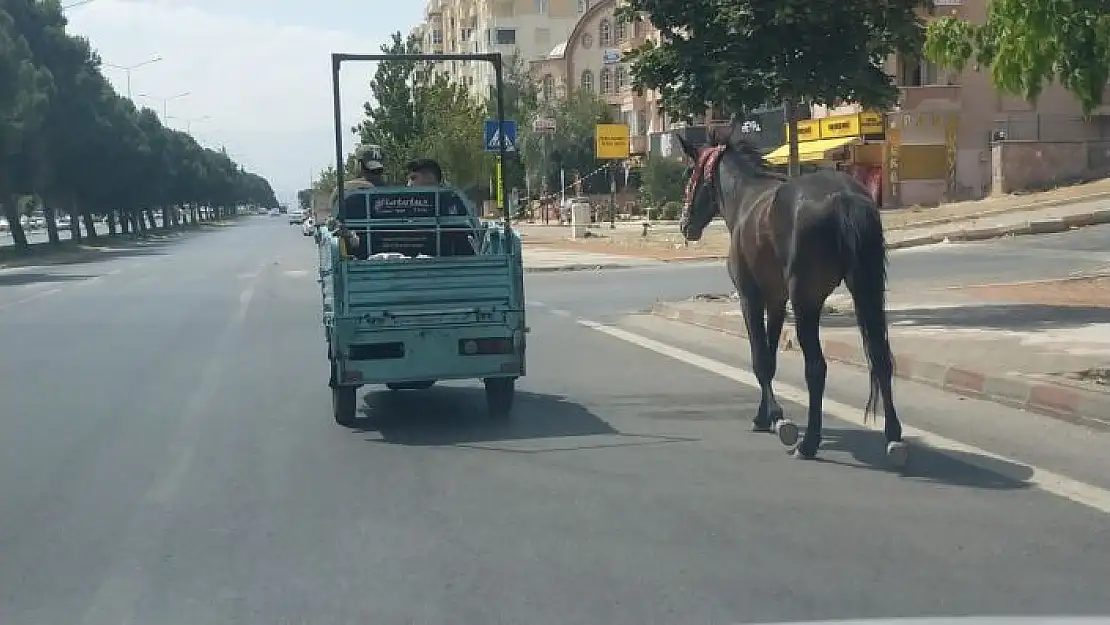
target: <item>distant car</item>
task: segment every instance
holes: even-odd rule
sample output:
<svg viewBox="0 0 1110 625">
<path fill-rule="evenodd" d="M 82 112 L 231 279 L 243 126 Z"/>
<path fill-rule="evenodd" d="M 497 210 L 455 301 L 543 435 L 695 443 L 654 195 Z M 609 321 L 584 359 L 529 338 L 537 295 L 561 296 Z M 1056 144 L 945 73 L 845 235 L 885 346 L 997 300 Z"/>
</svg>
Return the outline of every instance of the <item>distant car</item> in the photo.
<svg viewBox="0 0 1110 625">
<path fill-rule="evenodd" d="M 278 216 L 280 215 L 279 211 L 275 208 L 269 211 L 269 216 L 274 217 Z"/>
<path fill-rule="evenodd" d="M 313 236 L 316 228 L 314 220 L 312 216 L 308 216 L 302 223 L 302 232 L 304 236 Z"/>
<path fill-rule="evenodd" d="M 300 224 L 304 221 L 306 216 L 304 211 L 298 208 L 299 209 L 291 209 L 288 211 L 289 223 L 295 225 Z"/>
</svg>

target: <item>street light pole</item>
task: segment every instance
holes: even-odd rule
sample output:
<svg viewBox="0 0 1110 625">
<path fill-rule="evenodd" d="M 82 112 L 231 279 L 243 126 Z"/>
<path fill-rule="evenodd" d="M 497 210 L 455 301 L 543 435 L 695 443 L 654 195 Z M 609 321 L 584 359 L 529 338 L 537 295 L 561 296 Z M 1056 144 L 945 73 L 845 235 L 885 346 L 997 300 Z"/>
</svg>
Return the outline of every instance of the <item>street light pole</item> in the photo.
<svg viewBox="0 0 1110 625">
<path fill-rule="evenodd" d="M 189 90 L 169 97 L 162 97 L 144 93 L 140 93 L 139 96 L 162 102 L 163 115 L 162 116 L 163 121 L 168 121 L 169 118 L 168 113 L 168 101 L 179 99 L 192 94 Z"/>
<path fill-rule="evenodd" d="M 127 66 L 113 64 L 111 63 L 103 63 L 103 66 L 124 71 L 126 75 L 127 91 L 128 99 L 133 99 L 131 85 L 131 74 L 133 70 L 158 62 L 163 60 L 161 56 L 157 55 L 143 62 Z"/>
<path fill-rule="evenodd" d="M 175 117 L 171 116 L 166 119 L 176 119 L 180 120 L 184 122 L 186 126 L 186 133 L 191 135 L 191 127 L 192 123 L 197 122 L 201 122 L 210 120 L 212 116 L 206 115 L 200 117 L 194 118 L 187 118 Z"/>
</svg>

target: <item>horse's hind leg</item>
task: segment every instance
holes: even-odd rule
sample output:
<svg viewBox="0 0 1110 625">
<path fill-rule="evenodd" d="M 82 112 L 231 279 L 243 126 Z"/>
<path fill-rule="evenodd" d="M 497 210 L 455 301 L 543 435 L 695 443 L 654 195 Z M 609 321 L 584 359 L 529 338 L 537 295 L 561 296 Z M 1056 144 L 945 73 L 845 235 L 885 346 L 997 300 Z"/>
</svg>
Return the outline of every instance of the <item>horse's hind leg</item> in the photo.
<svg viewBox="0 0 1110 625">
<path fill-rule="evenodd" d="M 815 305 L 792 297 L 792 302 L 797 338 L 803 353 L 805 374 L 808 392 L 808 415 L 807 426 L 801 442 L 794 451 L 795 458 L 815 459 L 822 437 L 822 424 L 823 397 L 827 374 L 827 363 L 823 355 L 819 337 L 820 325 L 821 304 Z"/>
</svg>

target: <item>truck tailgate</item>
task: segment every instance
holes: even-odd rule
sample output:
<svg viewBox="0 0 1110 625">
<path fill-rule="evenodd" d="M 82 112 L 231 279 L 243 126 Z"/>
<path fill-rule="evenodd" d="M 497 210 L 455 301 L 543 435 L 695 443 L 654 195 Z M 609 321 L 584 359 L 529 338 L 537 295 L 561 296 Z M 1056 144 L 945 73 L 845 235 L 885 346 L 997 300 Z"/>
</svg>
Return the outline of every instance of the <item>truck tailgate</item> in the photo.
<svg viewBox="0 0 1110 625">
<path fill-rule="evenodd" d="M 424 259 L 353 261 L 345 262 L 340 270 L 346 274 L 342 283 L 346 286 L 338 312 L 340 317 L 358 318 L 374 327 L 448 325 L 482 322 L 507 323 L 506 313 L 517 312 L 512 305 L 517 301 L 515 268 L 512 255 L 495 255 L 444 257 Z"/>
</svg>

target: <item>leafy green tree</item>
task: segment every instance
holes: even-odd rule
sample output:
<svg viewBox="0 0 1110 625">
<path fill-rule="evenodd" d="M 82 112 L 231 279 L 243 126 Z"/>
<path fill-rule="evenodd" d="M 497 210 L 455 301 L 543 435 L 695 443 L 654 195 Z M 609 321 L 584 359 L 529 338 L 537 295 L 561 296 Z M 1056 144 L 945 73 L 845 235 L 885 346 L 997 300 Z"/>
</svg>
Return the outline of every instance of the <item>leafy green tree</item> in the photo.
<svg viewBox="0 0 1110 625">
<path fill-rule="evenodd" d="M 679 202 L 683 200 L 685 167 L 681 162 L 674 159 L 651 154 L 646 160 L 642 169 L 641 177 L 640 194 L 647 204 L 654 207 L 661 207 L 669 202 Z"/>
<path fill-rule="evenodd" d="M 302 189 L 297 192 L 297 198 L 299 209 L 306 211 L 311 208 L 312 196 L 312 189 Z"/>
<path fill-rule="evenodd" d="M 363 143 L 380 144 L 386 156 L 387 180 L 404 181 L 406 163 L 415 158 L 434 158 L 440 163 L 446 177 L 459 187 L 478 187 L 484 179 L 488 164 L 482 148 L 482 124 L 485 117 L 485 103 L 475 100 L 464 86 L 451 83 L 445 76 L 436 74 L 431 62 L 387 61 L 379 64 L 370 85 L 371 99 L 364 107 L 366 117 L 355 129 Z M 400 33 L 394 33 L 390 44 L 382 46 L 382 52 L 396 54 L 420 54 L 420 48 L 416 38 L 403 39 Z"/>
<path fill-rule="evenodd" d="M 53 90 L 53 84 L 48 73 L 35 64 L 33 54 L 14 17 L 6 10 L 6 2 L 0 5 L 0 85 L 7 86 L 0 91 L 0 205 L 10 226 L 14 242 L 20 249 L 28 246 L 21 222 L 19 195 L 31 191 L 27 186 L 34 164 L 31 158 L 36 136 L 41 129 Z"/>
<path fill-rule="evenodd" d="M 633 87 L 638 90 L 651 89 L 660 91 L 663 107 L 673 115 L 686 118 L 703 113 L 711 102 L 731 112 L 772 103 L 812 102 L 824 105 L 850 100 L 868 107 L 885 108 L 897 99 L 897 88 L 881 66 L 893 54 L 918 54 L 924 41 L 924 24 L 916 11 L 926 6 L 927 0 L 631 0 L 618 13 L 624 19 L 638 19 L 644 15 L 662 34 L 662 44 L 647 43 L 626 55 L 632 66 Z M 788 106 L 787 119 L 791 132 L 791 171 L 797 172 L 797 122 L 793 106 Z"/>
<path fill-rule="evenodd" d="M 569 185 L 571 172 L 576 172 L 584 178 L 606 164 L 597 160 L 595 156 L 595 140 L 596 124 L 613 122 L 611 109 L 597 94 L 582 90 L 574 90 L 567 97 L 540 104 L 536 115 L 553 118 L 558 131 L 547 139 L 546 159 L 544 155 L 545 146 L 540 135 L 529 132 L 522 139 L 522 150 L 529 169 L 536 172 L 541 181 L 546 179 L 548 190 L 558 190 L 560 186 L 560 170 L 566 170 Z M 605 176 L 594 176 L 585 180 L 583 187 L 590 190 L 608 190 L 609 186 Z"/>
<path fill-rule="evenodd" d="M 277 204 L 270 184 L 233 162 L 225 152 L 202 148 L 188 135 L 165 128 L 151 110 L 137 110 L 131 101 L 118 95 L 100 72 L 101 61 L 87 40 L 66 33 L 66 21 L 58 1 L 0 0 L 0 82 L 5 88 L 0 90 L 0 203 L 13 228 L 13 238 L 20 249 L 28 246 L 18 218 L 22 212 L 41 209 L 47 220 L 50 242 L 58 243 L 55 208 L 71 214 L 73 240 L 97 236 L 94 216 L 107 216 L 111 235 L 118 229 L 138 235 L 154 227 L 176 227 L 181 206 L 206 219 L 233 215 L 243 203 Z"/>
<path fill-rule="evenodd" d="M 1077 98 L 1086 115 L 1100 106 L 1110 77 L 1110 8 L 1104 0 L 991 0 L 986 23 L 978 25 L 947 16 L 929 24 L 924 50 L 926 58 L 940 65 L 961 70 L 973 59 L 978 66 L 989 68 L 992 81 L 996 88 L 1034 101 L 1042 92 L 1045 85 L 1057 81 Z"/>
</svg>

